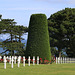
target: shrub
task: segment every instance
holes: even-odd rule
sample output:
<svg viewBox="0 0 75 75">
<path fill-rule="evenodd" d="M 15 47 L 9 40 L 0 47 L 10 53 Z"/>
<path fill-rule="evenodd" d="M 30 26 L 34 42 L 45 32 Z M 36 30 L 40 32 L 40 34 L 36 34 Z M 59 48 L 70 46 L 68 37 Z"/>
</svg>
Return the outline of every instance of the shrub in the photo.
<svg viewBox="0 0 75 75">
<path fill-rule="evenodd" d="M 28 38 L 27 42 L 26 51 L 26 56 L 28 57 L 29 56 L 33 57 L 34 56 L 38 56 L 43 59 L 46 57 L 47 60 L 50 60 L 51 58 L 50 46 L 49 39 L 48 27 L 46 15 L 44 14 L 35 14 L 31 15 L 29 26 Z"/>
</svg>

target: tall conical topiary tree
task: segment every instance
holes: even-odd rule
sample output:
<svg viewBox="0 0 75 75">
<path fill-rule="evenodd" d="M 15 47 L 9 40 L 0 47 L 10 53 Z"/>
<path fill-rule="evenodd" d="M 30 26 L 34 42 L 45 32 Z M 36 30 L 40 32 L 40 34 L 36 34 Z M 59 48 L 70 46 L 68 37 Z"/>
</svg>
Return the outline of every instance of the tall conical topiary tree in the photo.
<svg viewBox="0 0 75 75">
<path fill-rule="evenodd" d="M 45 14 L 32 14 L 30 19 L 29 28 L 28 37 L 26 51 L 26 56 L 32 56 L 30 57 L 34 56 L 38 56 L 43 59 L 46 58 L 48 60 L 50 60 L 51 56 L 50 48 L 49 39 L 48 28 L 47 19 Z"/>
</svg>

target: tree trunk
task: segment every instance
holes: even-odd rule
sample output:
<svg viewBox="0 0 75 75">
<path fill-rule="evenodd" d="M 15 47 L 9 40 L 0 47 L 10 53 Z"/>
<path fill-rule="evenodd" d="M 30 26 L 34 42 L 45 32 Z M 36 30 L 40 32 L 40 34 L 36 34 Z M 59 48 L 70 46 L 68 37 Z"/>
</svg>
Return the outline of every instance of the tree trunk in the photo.
<svg viewBox="0 0 75 75">
<path fill-rule="evenodd" d="M 13 43 L 13 34 L 11 32 L 11 43 Z M 14 54 L 14 50 L 11 50 L 11 56 L 15 55 Z M 11 47 L 12 47 L 12 46 L 11 45 Z"/>
<path fill-rule="evenodd" d="M 59 56 L 60 57 L 61 57 L 61 53 L 62 49 L 60 48 L 58 48 Z"/>
<path fill-rule="evenodd" d="M 59 51 L 59 57 L 61 57 L 61 51 Z"/>
<path fill-rule="evenodd" d="M 19 42 L 21 42 L 21 35 L 19 33 Z"/>
</svg>

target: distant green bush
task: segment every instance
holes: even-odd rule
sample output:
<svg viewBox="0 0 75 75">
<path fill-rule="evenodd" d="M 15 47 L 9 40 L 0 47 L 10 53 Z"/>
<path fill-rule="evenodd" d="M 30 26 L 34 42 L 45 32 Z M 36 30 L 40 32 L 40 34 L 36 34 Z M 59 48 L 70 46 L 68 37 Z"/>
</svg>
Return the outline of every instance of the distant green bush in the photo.
<svg viewBox="0 0 75 75">
<path fill-rule="evenodd" d="M 47 19 L 45 14 L 32 14 L 30 19 L 29 28 L 28 37 L 26 50 L 26 54 L 27 58 L 29 56 L 33 57 L 31 56 L 38 56 L 43 59 L 46 58 L 47 60 L 51 60 L 51 55 L 50 48 L 49 37 L 48 28 Z"/>
</svg>

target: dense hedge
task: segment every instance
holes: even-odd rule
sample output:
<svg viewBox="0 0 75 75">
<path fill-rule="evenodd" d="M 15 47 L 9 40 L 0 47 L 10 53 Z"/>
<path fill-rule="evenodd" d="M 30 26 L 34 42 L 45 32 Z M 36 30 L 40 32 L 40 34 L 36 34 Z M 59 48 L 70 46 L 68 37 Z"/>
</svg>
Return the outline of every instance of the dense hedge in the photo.
<svg viewBox="0 0 75 75">
<path fill-rule="evenodd" d="M 45 14 L 35 14 L 31 15 L 29 26 L 28 38 L 27 43 L 26 52 L 26 56 L 32 56 L 30 57 L 35 56 L 41 56 L 39 57 L 43 59 L 46 58 L 48 60 L 50 60 L 51 56 L 50 49 L 49 39 L 48 28 L 47 19 Z"/>
</svg>

